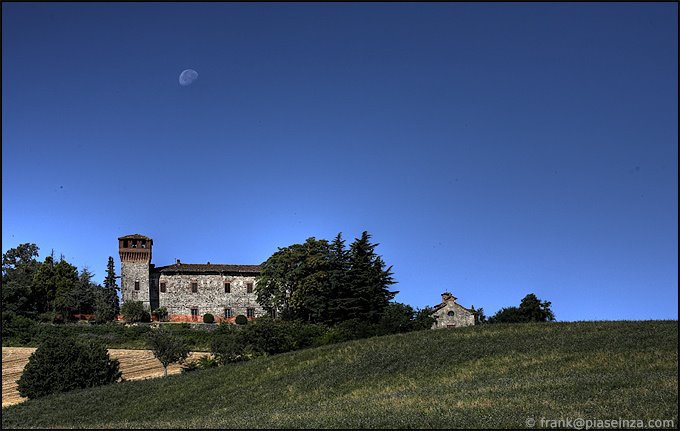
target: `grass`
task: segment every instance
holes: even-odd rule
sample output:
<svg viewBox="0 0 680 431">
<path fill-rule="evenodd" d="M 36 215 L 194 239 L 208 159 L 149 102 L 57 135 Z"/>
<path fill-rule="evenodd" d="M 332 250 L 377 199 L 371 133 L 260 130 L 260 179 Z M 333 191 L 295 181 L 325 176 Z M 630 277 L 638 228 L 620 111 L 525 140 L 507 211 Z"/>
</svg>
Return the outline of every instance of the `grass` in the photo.
<svg viewBox="0 0 680 431">
<path fill-rule="evenodd" d="M 621 322 L 582 322 L 539 324 L 489 325 L 452 330 L 424 331 L 354 341 L 283 354 L 213 369 L 159 379 L 124 383 L 54 395 L 3 408 L 2 427 L 181 428 L 525 428 L 528 418 L 555 418 L 671 420 L 678 424 L 678 321 Z"/>
</svg>

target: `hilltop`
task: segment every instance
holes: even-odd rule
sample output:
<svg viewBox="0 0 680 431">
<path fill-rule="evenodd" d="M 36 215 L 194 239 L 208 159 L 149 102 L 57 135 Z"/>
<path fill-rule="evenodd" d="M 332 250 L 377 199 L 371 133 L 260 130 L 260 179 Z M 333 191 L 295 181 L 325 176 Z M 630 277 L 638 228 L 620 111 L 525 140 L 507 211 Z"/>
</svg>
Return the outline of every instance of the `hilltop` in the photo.
<svg viewBox="0 0 680 431">
<path fill-rule="evenodd" d="M 488 325 L 451 330 L 425 331 L 360 340 L 289 353 L 203 371 L 145 381 L 135 381 L 52 396 L 3 409 L 2 427 L 174 428 L 253 428 L 258 427 L 319 428 L 395 428 L 508 428 L 525 427 L 529 418 L 642 419 L 670 419 L 678 422 L 678 321 L 626 321 Z"/>
</svg>

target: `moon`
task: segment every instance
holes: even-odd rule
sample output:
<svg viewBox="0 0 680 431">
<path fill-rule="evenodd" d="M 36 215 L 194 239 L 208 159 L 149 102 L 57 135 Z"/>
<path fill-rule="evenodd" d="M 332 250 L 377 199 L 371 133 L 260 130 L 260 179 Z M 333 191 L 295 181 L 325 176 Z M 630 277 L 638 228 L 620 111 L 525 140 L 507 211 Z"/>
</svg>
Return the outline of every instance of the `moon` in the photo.
<svg viewBox="0 0 680 431">
<path fill-rule="evenodd" d="M 197 78 L 198 80 L 198 74 L 195 70 L 191 69 L 187 69 L 182 71 L 179 77 L 179 84 L 183 86 L 187 86 L 192 84 Z"/>
</svg>

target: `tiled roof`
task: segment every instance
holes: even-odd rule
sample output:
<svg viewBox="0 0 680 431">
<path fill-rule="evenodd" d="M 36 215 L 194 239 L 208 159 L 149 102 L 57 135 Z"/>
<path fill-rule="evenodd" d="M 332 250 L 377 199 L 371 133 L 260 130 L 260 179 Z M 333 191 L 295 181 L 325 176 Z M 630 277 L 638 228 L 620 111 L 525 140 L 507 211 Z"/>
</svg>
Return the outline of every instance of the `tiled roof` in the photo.
<svg viewBox="0 0 680 431">
<path fill-rule="evenodd" d="M 128 235 L 122 236 L 118 238 L 119 240 L 130 239 L 141 239 L 150 240 L 152 239 L 148 237 L 140 234 L 130 234 L 132 235 Z"/>
<path fill-rule="evenodd" d="M 191 273 L 253 273 L 260 274 L 260 265 L 243 265 L 221 264 L 190 264 L 180 263 L 156 268 L 155 271 L 166 273 L 174 272 Z"/>
</svg>

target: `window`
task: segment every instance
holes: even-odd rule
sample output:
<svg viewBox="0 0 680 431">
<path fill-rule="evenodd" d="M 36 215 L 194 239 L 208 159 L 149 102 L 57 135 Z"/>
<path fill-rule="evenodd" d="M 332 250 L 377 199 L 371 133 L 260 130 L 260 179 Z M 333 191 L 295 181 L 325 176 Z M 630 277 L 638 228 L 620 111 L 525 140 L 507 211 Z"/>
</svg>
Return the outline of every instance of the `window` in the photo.
<svg viewBox="0 0 680 431">
<path fill-rule="evenodd" d="M 141 245 L 142 248 L 146 248 L 146 240 L 142 240 Z"/>
<path fill-rule="evenodd" d="M 247 293 L 252 293 L 253 291 L 253 283 L 247 283 L 246 285 L 247 289 Z"/>
<path fill-rule="evenodd" d="M 165 282 L 161 282 L 160 285 L 160 292 L 165 293 L 166 291 L 166 284 Z"/>
<path fill-rule="evenodd" d="M 230 288 L 230 284 L 229 282 L 225 282 L 224 285 L 224 292 L 226 293 L 230 293 L 231 289 Z"/>
<path fill-rule="evenodd" d="M 255 309 L 253 308 L 247 308 L 246 313 L 246 317 L 251 318 L 255 317 Z"/>
<path fill-rule="evenodd" d="M 135 241 L 132 241 L 131 248 L 137 248 L 137 240 L 133 240 Z"/>
<path fill-rule="evenodd" d="M 192 282 L 191 285 L 191 289 L 192 293 L 196 293 L 197 291 L 197 282 Z"/>
<path fill-rule="evenodd" d="M 124 248 L 128 248 L 128 240 L 123 240 L 123 246 Z"/>
<path fill-rule="evenodd" d="M 139 281 L 135 281 L 134 285 L 134 289 L 136 290 L 140 290 L 140 283 Z"/>
<path fill-rule="evenodd" d="M 224 311 L 224 316 L 225 318 L 229 318 L 233 317 L 233 309 L 231 308 L 225 308 Z"/>
<path fill-rule="evenodd" d="M 270 317 L 272 318 L 276 318 L 276 310 L 271 310 L 270 313 Z"/>
<path fill-rule="evenodd" d="M 197 320 L 198 318 L 198 308 L 191 308 L 191 319 L 193 320 Z"/>
<path fill-rule="evenodd" d="M 450 311 L 446 314 L 450 317 L 454 317 L 455 315 L 454 311 Z"/>
</svg>

